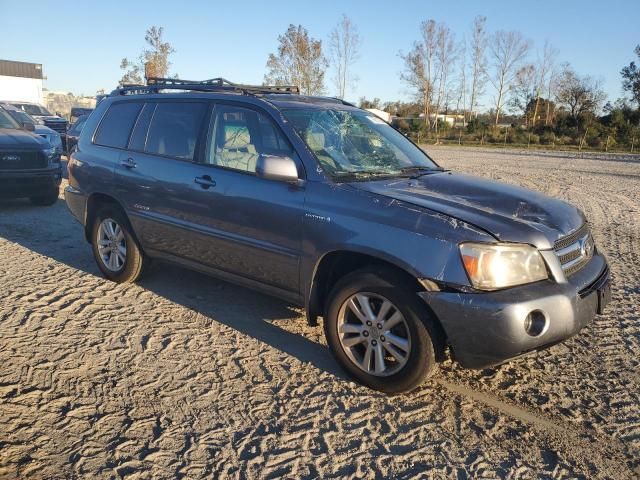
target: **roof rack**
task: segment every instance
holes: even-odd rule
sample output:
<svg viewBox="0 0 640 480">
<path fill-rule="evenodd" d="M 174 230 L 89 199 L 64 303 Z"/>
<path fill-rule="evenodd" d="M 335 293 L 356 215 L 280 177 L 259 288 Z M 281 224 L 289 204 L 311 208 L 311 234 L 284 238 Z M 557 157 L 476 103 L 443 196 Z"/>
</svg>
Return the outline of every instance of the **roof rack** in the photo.
<svg viewBox="0 0 640 480">
<path fill-rule="evenodd" d="M 161 90 L 183 90 L 209 92 L 231 92 L 249 95 L 270 94 L 299 94 L 299 86 L 287 85 L 280 86 L 276 85 L 269 85 L 257 86 L 233 83 L 223 78 L 216 78 L 200 81 L 195 81 L 173 78 L 147 77 L 147 85 L 124 85 L 114 90 L 110 95 L 124 95 L 157 93 Z"/>
</svg>

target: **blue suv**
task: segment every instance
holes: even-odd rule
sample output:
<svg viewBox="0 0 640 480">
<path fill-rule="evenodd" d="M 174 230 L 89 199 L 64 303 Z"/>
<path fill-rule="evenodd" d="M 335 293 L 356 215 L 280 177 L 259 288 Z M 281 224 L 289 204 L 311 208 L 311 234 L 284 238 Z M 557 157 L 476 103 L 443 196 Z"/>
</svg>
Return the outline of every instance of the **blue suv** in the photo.
<svg viewBox="0 0 640 480">
<path fill-rule="evenodd" d="M 115 282 L 136 282 L 152 260 L 171 262 L 272 294 L 305 307 L 308 320 L 313 326 L 321 316 L 330 350 L 348 374 L 369 387 L 391 393 L 409 391 L 421 383 L 448 352 L 464 367 L 481 368 L 557 343 L 575 334 L 603 310 L 611 295 L 608 262 L 596 247 L 583 213 L 572 205 L 531 191 L 442 169 L 412 142 L 379 118 L 339 99 L 298 95 L 297 87 L 253 87 L 216 79 L 202 82 L 150 79 L 148 85 L 119 88 L 101 102 L 87 120 L 69 164 L 69 185 L 65 191 L 66 204 L 82 225 L 101 272 Z"/>
</svg>

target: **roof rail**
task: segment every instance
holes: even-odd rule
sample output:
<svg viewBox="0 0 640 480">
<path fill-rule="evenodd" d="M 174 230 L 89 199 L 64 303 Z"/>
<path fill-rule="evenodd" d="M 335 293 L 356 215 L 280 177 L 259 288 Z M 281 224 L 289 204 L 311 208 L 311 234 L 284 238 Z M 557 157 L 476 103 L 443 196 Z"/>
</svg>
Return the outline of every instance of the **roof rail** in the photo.
<svg viewBox="0 0 640 480">
<path fill-rule="evenodd" d="M 172 78 L 148 77 L 146 85 L 124 85 L 114 90 L 110 95 L 123 95 L 140 94 L 157 93 L 161 90 L 183 90 L 209 92 L 231 92 L 250 95 L 279 93 L 284 94 L 299 94 L 299 90 L 298 86 L 288 85 L 268 85 L 258 86 L 233 83 L 223 78 L 216 78 L 200 81 L 195 81 Z"/>
</svg>

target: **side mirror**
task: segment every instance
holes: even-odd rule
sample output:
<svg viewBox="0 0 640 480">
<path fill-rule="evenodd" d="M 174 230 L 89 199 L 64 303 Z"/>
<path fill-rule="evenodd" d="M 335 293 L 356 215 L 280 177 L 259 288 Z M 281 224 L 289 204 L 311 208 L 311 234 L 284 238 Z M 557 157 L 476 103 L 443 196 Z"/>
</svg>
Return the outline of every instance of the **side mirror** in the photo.
<svg viewBox="0 0 640 480">
<path fill-rule="evenodd" d="M 31 132 L 35 131 L 35 126 L 33 123 L 27 122 L 23 122 L 21 125 L 23 129 Z"/>
<path fill-rule="evenodd" d="M 272 180 L 293 183 L 297 183 L 299 179 L 297 167 L 295 162 L 292 158 L 284 156 L 260 155 L 256 163 L 256 173 L 259 177 Z"/>
</svg>

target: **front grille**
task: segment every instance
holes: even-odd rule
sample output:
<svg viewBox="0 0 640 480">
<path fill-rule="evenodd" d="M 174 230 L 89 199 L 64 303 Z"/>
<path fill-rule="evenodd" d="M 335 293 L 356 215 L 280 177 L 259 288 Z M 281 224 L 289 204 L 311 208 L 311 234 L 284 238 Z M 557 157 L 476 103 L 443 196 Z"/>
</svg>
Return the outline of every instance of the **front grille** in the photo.
<svg viewBox="0 0 640 480">
<path fill-rule="evenodd" d="M 588 226 L 585 222 L 580 228 L 568 235 L 557 240 L 554 244 L 554 250 L 560 262 L 565 275 L 569 276 L 577 272 L 587 264 L 592 257 L 595 250 L 595 246 Z"/>
<path fill-rule="evenodd" d="M 588 223 L 584 223 L 582 226 L 570 234 L 557 240 L 554 245 L 554 248 L 556 251 L 567 247 L 586 235 L 589 231 Z"/>
<path fill-rule="evenodd" d="M 47 167 L 48 163 L 47 159 L 43 153 L 36 151 L 27 152 L 19 151 L 0 151 L 0 170 L 38 169 Z"/>
<path fill-rule="evenodd" d="M 52 129 L 59 133 L 66 133 L 67 128 L 67 124 L 66 122 L 62 122 L 56 121 L 57 122 L 46 121 L 45 119 L 45 126 Z"/>
</svg>

